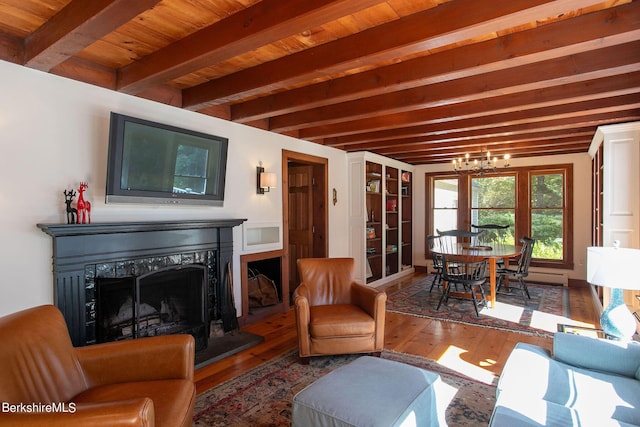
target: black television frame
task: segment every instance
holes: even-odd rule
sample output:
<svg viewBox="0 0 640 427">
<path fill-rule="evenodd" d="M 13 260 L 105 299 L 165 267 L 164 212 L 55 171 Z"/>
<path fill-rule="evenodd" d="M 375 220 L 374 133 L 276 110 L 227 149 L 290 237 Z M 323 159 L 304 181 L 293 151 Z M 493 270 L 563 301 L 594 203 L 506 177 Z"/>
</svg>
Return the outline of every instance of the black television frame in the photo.
<svg viewBox="0 0 640 427">
<path fill-rule="evenodd" d="M 173 205 L 192 205 L 223 206 L 225 191 L 227 157 L 228 147 L 228 138 L 218 136 L 143 119 L 117 113 L 111 111 L 110 120 L 110 126 L 105 203 L 123 203 Z M 202 194 L 180 193 L 165 191 L 136 190 L 122 189 L 120 184 L 122 175 L 125 127 L 126 123 L 133 123 L 180 134 L 198 137 L 220 145 L 219 167 L 214 170 L 217 180 L 217 191 L 211 194 Z"/>
</svg>

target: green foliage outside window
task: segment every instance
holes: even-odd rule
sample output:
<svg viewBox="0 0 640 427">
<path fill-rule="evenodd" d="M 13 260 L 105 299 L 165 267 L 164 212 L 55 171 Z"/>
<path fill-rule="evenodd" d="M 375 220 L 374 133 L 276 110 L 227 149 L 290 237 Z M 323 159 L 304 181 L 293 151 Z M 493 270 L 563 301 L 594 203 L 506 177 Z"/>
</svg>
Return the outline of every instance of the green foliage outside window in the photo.
<svg viewBox="0 0 640 427">
<path fill-rule="evenodd" d="M 563 226 L 564 186 L 562 174 L 542 174 L 531 176 L 531 237 L 537 240 L 532 257 L 542 259 L 563 260 Z M 514 233 L 516 198 L 516 180 L 514 176 L 503 176 L 499 177 L 481 177 L 472 179 L 471 204 L 471 223 L 480 225 L 487 224 L 510 225 L 503 237 L 488 235 L 495 232 L 487 232 L 487 240 L 503 238 L 505 244 L 514 244 L 521 236 L 516 237 Z"/>
<path fill-rule="evenodd" d="M 564 187 L 562 174 L 542 174 L 531 176 L 531 219 L 532 237 L 537 240 L 533 255 L 535 258 L 554 259 L 562 260 L 563 251 L 563 227 Z"/>
<path fill-rule="evenodd" d="M 503 231 L 486 231 L 483 240 L 487 242 L 499 242 L 513 245 L 515 241 L 514 235 L 515 213 L 515 176 L 501 176 L 503 177 L 472 178 L 472 196 L 471 208 L 472 224 L 479 225 L 495 224 L 496 225 L 507 225 L 510 227 Z"/>
</svg>

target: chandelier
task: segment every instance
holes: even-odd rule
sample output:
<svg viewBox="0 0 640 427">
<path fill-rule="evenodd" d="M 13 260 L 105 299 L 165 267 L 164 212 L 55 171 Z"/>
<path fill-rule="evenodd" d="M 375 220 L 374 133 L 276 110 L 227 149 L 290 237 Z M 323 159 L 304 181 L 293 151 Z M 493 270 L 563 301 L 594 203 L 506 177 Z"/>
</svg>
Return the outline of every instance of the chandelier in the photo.
<svg viewBox="0 0 640 427">
<path fill-rule="evenodd" d="M 467 153 L 464 158 L 460 158 L 452 160 L 453 168 L 456 173 L 463 174 L 473 174 L 482 175 L 486 172 L 497 172 L 498 162 L 497 156 L 492 159 L 489 151 L 487 151 L 485 156 L 484 151 L 481 147 L 480 158 L 478 159 L 470 160 L 470 155 Z M 506 168 L 510 166 L 509 162 L 510 158 L 510 154 L 505 154 L 503 158 L 503 167 Z"/>
</svg>

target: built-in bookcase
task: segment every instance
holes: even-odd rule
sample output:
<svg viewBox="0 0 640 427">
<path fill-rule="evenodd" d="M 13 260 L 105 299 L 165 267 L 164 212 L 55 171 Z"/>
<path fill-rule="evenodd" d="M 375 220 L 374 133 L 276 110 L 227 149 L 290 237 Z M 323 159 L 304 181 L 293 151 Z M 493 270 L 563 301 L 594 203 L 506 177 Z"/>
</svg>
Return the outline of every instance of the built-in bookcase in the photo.
<svg viewBox="0 0 640 427">
<path fill-rule="evenodd" d="M 376 286 L 401 275 L 413 272 L 412 217 L 413 206 L 412 191 L 413 166 L 368 152 L 349 153 L 349 169 L 351 190 L 350 211 L 351 254 L 356 260 L 358 266 L 357 279 L 361 282 Z"/>
</svg>

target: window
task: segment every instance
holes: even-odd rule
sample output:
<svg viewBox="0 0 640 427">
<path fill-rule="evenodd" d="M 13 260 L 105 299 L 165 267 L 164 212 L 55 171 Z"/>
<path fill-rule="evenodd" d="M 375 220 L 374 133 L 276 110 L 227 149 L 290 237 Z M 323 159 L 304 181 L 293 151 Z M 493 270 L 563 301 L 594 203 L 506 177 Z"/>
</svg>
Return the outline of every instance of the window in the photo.
<svg viewBox="0 0 640 427">
<path fill-rule="evenodd" d="M 500 238 L 507 244 L 518 244 L 519 239 L 528 235 L 536 240 L 532 262 L 532 266 L 573 269 L 573 257 L 571 233 L 572 229 L 572 185 L 573 167 L 570 163 L 565 165 L 541 166 L 509 169 L 507 173 L 463 176 L 447 173 L 426 174 L 426 221 L 425 228 L 428 234 L 436 234 L 437 229 L 462 229 L 471 230 L 471 225 L 484 225 L 488 224 L 509 225 L 505 233 Z"/>
<path fill-rule="evenodd" d="M 458 206 L 458 179 L 436 179 L 434 182 L 434 192 L 433 215 L 434 219 L 433 226 L 433 230 L 447 230 L 457 228 Z"/>
<path fill-rule="evenodd" d="M 541 172 L 539 173 L 531 173 L 530 178 L 531 199 L 529 215 L 531 219 L 531 236 L 537 241 L 534 247 L 533 257 L 542 259 L 563 260 L 563 234 L 564 212 L 564 177 L 562 173 L 551 173 Z"/>
<path fill-rule="evenodd" d="M 505 226 L 506 225 L 510 227 L 505 230 L 487 230 L 483 239 L 487 241 L 499 241 L 505 244 L 514 244 L 515 226 L 516 188 L 515 184 L 516 182 L 515 176 L 498 176 L 486 177 L 475 177 L 471 179 L 471 211 L 470 216 L 472 225 L 485 225 L 489 224 Z"/>
</svg>

